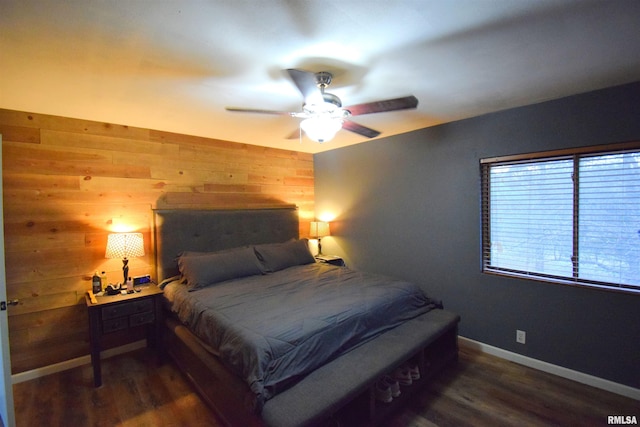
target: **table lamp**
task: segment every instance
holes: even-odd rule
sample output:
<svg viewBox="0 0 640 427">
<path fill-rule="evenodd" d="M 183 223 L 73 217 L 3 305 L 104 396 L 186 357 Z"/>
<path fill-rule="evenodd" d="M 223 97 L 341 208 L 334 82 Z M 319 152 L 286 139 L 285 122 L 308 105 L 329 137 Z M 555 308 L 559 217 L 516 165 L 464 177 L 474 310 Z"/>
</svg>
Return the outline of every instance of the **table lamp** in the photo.
<svg viewBox="0 0 640 427">
<path fill-rule="evenodd" d="M 128 258 L 133 257 L 145 256 L 144 247 L 144 242 L 142 233 L 118 233 L 114 234 L 109 234 L 108 237 L 105 258 L 122 258 L 123 264 L 123 284 L 127 282 L 129 269 L 128 264 Z"/>
<path fill-rule="evenodd" d="M 322 255 L 321 248 L 321 238 L 330 235 L 330 230 L 328 222 L 322 222 L 314 221 L 310 223 L 310 234 L 311 238 L 318 240 L 318 251 L 317 256 Z"/>
</svg>

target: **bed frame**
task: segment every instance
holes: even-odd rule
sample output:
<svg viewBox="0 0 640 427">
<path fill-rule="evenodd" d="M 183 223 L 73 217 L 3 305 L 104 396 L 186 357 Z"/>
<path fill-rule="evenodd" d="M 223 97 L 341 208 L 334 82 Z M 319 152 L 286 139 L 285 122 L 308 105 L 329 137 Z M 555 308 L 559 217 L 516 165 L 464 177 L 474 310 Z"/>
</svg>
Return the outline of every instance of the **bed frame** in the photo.
<svg viewBox="0 0 640 427">
<path fill-rule="evenodd" d="M 332 418 L 348 421 L 348 425 L 376 425 L 451 361 L 457 360 L 457 328 L 460 316 L 445 310 L 436 309 L 409 321 L 350 351 L 316 370 L 292 387 L 267 401 L 260 415 L 253 408 L 254 397 L 246 383 L 227 369 L 221 361 L 204 348 L 200 340 L 168 313 L 165 317 L 163 339 L 166 352 L 190 381 L 206 403 L 216 412 L 224 423 L 230 426 L 305 426 L 322 425 Z M 157 277 L 159 281 L 177 274 L 176 256 L 182 251 L 216 251 L 251 244 L 282 242 L 299 236 L 298 210 L 291 205 L 279 209 L 237 210 L 156 210 L 154 216 L 154 243 L 156 251 Z M 373 390 L 377 379 L 410 360 L 421 368 L 422 379 L 405 389 L 402 394 L 390 404 L 383 404 L 376 401 Z"/>
</svg>

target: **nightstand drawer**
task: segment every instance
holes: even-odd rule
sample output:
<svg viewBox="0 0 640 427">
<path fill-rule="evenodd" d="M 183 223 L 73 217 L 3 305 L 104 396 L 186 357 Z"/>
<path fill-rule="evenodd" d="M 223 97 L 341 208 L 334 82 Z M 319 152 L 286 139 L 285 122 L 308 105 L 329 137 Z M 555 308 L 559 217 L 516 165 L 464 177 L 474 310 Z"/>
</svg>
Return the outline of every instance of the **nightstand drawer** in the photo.
<svg viewBox="0 0 640 427">
<path fill-rule="evenodd" d="M 112 319 L 103 321 L 103 332 L 104 334 L 128 328 L 129 326 L 129 322 L 127 317 L 122 317 L 120 318 Z"/>
<path fill-rule="evenodd" d="M 117 318 L 126 316 L 132 313 L 134 308 L 130 302 L 125 304 L 121 304 L 113 305 L 102 308 L 102 319 L 105 320 Z"/>
<path fill-rule="evenodd" d="M 144 312 L 153 311 L 153 305 L 154 303 L 152 299 L 145 299 L 143 300 L 137 300 L 130 303 L 133 307 L 131 313 L 139 313 Z"/>
<path fill-rule="evenodd" d="M 153 310 L 153 299 L 145 299 L 143 300 L 131 301 L 131 302 L 113 305 L 106 307 L 102 308 L 102 319 L 105 320 L 111 319 L 119 317 L 127 316 L 131 314 L 149 311 Z"/>
<path fill-rule="evenodd" d="M 150 311 L 149 312 L 139 313 L 130 316 L 129 322 L 131 327 L 135 327 L 136 326 L 151 323 L 155 320 L 154 312 Z"/>
</svg>

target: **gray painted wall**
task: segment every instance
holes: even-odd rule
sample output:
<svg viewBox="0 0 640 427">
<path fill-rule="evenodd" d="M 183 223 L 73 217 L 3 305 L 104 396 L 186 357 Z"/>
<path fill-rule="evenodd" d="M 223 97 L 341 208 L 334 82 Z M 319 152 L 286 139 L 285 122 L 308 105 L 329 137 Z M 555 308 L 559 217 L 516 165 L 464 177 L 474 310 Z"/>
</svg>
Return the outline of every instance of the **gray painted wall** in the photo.
<svg viewBox="0 0 640 427">
<path fill-rule="evenodd" d="M 480 274 L 480 191 L 479 162 L 481 158 L 634 140 L 640 140 L 640 82 L 623 86 L 500 112 L 330 151 L 315 155 L 316 215 L 333 214 L 332 236 L 323 239 L 323 253 L 342 255 L 350 267 L 418 281 L 432 296 L 443 299 L 445 307 L 461 314 L 461 335 L 493 346 L 640 389 L 640 296 Z M 526 330 L 528 342 L 524 345 L 515 343 L 516 329 Z"/>
</svg>

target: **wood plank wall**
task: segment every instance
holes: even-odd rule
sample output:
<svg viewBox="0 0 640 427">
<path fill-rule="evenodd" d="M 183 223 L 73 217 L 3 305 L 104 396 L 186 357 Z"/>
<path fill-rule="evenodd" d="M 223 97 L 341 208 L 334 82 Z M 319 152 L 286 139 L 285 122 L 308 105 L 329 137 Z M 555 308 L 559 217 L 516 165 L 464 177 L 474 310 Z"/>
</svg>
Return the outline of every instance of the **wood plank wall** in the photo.
<svg viewBox="0 0 640 427">
<path fill-rule="evenodd" d="M 144 233 L 147 256 L 130 260 L 131 276 L 155 272 L 151 247 L 152 208 L 252 208 L 295 204 L 299 207 L 301 236 L 305 236 L 314 211 L 313 158 L 310 154 L 91 121 L 0 109 L 0 132 L 3 136 L 3 172 L 5 251 L 8 299 L 20 299 L 20 304 L 9 308 L 9 320 L 12 372 L 18 373 L 89 354 L 86 308 L 83 295 L 90 287 L 90 277 L 95 270 L 106 271 L 110 282 L 120 281 L 122 261 L 104 259 L 107 235 L 113 231 L 135 231 Z"/>
</svg>

